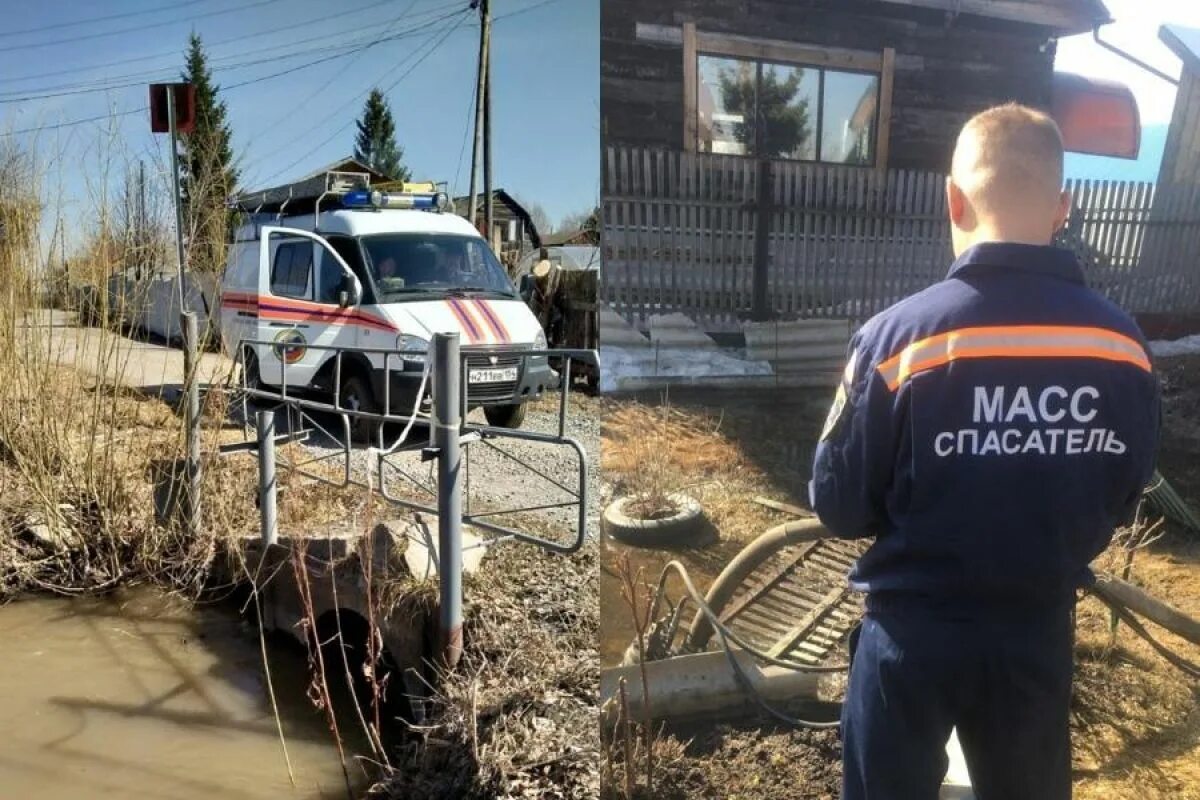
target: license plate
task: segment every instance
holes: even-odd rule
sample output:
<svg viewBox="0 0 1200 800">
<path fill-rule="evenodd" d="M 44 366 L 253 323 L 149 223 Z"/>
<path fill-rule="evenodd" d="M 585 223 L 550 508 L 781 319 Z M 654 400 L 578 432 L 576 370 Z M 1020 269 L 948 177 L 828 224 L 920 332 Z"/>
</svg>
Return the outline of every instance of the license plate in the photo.
<svg viewBox="0 0 1200 800">
<path fill-rule="evenodd" d="M 468 380 L 470 384 L 498 383 L 516 381 L 518 376 L 518 371 L 517 367 L 470 369 L 468 372 Z"/>
</svg>

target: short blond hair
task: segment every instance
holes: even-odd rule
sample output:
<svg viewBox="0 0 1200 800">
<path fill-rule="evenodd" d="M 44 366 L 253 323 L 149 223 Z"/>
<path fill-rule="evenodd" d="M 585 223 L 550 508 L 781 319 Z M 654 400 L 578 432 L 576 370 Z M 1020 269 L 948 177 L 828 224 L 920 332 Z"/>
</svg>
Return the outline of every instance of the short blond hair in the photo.
<svg viewBox="0 0 1200 800">
<path fill-rule="evenodd" d="M 1043 112 L 1017 103 L 1008 103 L 979 112 L 965 124 L 958 138 L 954 155 L 952 174 L 954 181 L 985 213 L 1000 214 L 1018 208 L 1018 204 L 1058 198 L 1063 182 L 1064 147 L 1061 132 L 1053 119 Z"/>
</svg>

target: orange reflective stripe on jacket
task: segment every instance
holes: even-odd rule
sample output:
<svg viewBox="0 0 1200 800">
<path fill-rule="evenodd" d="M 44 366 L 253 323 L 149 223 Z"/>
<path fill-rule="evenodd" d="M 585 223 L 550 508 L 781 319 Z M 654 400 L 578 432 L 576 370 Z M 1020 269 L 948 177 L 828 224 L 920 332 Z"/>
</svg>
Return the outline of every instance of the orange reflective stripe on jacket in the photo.
<svg viewBox="0 0 1200 800">
<path fill-rule="evenodd" d="M 1087 358 L 1129 363 L 1149 372 L 1152 368 L 1144 349 L 1134 339 L 1104 328 L 1075 326 L 994 326 L 957 329 L 916 341 L 876 367 L 889 389 L 895 391 L 913 375 L 960 359 L 977 358 Z"/>
</svg>

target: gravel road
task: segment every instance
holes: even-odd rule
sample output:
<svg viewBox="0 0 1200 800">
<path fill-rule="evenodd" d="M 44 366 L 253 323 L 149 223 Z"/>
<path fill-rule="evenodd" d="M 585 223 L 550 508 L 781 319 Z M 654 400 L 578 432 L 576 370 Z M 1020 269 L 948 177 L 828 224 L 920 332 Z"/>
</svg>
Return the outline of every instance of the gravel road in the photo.
<svg viewBox="0 0 1200 800">
<path fill-rule="evenodd" d="M 578 456 L 572 447 L 503 437 L 466 445 L 467 485 L 463 500 L 465 510 L 477 513 L 568 502 L 572 497 L 552 480 L 573 491 L 578 484 Z M 587 528 L 590 536 L 598 536 L 599 490 L 600 402 L 581 393 L 572 393 L 567 413 L 565 435 L 578 441 L 587 453 L 589 510 Z M 406 451 L 389 456 L 385 475 L 390 492 L 398 494 L 415 489 L 415 481 L 431 490 L 436 486 L 434 462 L 422 463 L 419 451 Z M 555 539 L 564 542 L 573 538 L 577 525 L 577 509 L 571 507 L 523 512 L 523 517 L 550 525 Z M 558 394 L 552 394 L 529 406 L 522 430 L 546 433 L 558 432 Z M 341 448 L 337 443 L 317 433 L 304 446 L 313 456 L 328 455 Z M 355 479 L 365 481 L 369 459 L 366 447 L 355 444 L 351 459 Z M 408 441 L 415 444 L 427 441 L 428 428 L 414 425 Z M 470 422 L 485 424 L 482 412 L 476 409 L 468 418 Z M 496 522 L 521 527 L 500 515 Z M 434 495 L 425 494 L 423 500 L 435 506 Z M 333 419 L 317 419 L 328 428 Z"/>
</svg>

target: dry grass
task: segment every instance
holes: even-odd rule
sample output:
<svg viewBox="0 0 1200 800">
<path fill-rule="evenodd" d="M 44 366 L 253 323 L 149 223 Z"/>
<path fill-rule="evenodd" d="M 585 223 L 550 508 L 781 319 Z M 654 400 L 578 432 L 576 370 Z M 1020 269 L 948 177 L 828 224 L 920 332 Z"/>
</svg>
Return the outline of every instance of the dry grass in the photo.
<svg viewBox="0 0 1200 800">
<path fill-rule="evenodd" d="M 678 406 L 664 403 L 661 407 L 634 401 L 614 401 L 607 405 L 602 430 L 601 468 L 606 486 L 614 496 L 657 494 L 681 491 L 698 499 L 711 523 L 723 540 L 747 541 L 782 519 L 779 515 L 749 501 L 755 494 L 774 494 L 788 499 L 790 491 L 758 461 L 749 455 L 737 432 L 731 429 L 719 408 Z"/>
<path fill-rule="evenodd" d="M 460 798 L 594 798 L 599 790 L 597 689 L 599 677 L 596 648 L 599 615 L 595 544 L 590 544 L 579 554 L 564 558 L 518 542 L 494 547 L 486 569 L 471 577 L 464 591 L 469 602 L 465 627 L 465 651 L 459 667 L 440 685 L 436 713 L 420 736 L 395 756 L 393 772 L 370 795 L 383 798 L 451 797 Z"/>
</svg>

